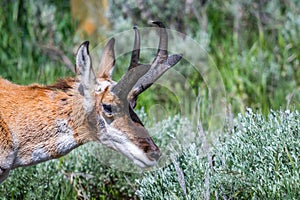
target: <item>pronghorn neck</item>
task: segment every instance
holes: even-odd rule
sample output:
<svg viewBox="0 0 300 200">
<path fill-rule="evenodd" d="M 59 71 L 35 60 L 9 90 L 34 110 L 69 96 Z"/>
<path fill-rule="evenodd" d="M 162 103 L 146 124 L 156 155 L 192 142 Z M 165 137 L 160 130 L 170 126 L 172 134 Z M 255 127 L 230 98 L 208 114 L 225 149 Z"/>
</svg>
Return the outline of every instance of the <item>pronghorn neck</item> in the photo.
<svg viewBox="0 0 300 200">
<path fill-rule="evenodd" d="M 15 155 L 10 159 L 13 159 L 12 168 L 20 166 L 30 165 L 34 164 L 65 155 L 73 149 L 85 143 L 96 139 L 92 132 L 94 127 L 90 127 L 89 122 L 93 118 L 86 114 L 82 105 L 83 99 L 78 89 L 79 85 L 75 79 L 65 79 L 58 82 L 57 84 L 48 86 L 33 85 L 28 87 L 15 85 L 5 80 L 1 79 L 1 92 L 0 96 L 1 118 L 6 124 L 12 137 L 14 142 L 11 148 L 15 148 Z M 15 107 L 7 107 L 9 101 L 14 101 Z M 9 92 L 5 87 L 10 88 Z"/>
</svg>

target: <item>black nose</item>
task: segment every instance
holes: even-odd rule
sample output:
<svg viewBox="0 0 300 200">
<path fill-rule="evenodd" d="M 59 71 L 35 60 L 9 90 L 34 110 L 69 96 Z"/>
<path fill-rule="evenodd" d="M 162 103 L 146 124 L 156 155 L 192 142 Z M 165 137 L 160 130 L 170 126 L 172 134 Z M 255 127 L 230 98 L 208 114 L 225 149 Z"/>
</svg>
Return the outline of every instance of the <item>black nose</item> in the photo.
<svg viewBox="0 0 300 200">
<path fill-rule="evenodd" d="M 148 155 L 151 160 L 157 160 L 161 157 L 162 153 L 161 154 L 160 150 L 156 150 L 156 151 L 149 152 Z"/>
</svg>

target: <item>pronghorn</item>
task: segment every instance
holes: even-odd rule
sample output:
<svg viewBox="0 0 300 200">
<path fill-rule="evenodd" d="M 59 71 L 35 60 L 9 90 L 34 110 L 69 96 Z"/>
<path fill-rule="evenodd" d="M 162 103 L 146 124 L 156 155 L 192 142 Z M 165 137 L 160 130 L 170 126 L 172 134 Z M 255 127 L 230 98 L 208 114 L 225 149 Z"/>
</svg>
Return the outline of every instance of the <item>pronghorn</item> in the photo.
<svg viewBox="0 0 300 200">
<path fill-rule="evenodd" d="M 0 183 L 5 180 L 12 169 L 19 167 L 32 165 L 52 159 L 58 158 L 66 154 L 75 148 L 90 141 L 97 141 L 123 154 L 141 168 L 154 166 L 162 154 L 133 110 L 135 106 L 138 95 L 149 87 L 168 69 L 176 64 L 183 57 L 178 54 L 167 56 L 168 37 L 164 25 L 160 22 L 152 22 L 159 27 L 160 40 L 158 50 L 152 64 L 139 64 L 140 35 L 138 29 L 134 28 L 135 33 L 134 46 L 128 71 L 119 82 L 112 81 L 112 73 L 115 61 L 114 50 L 114 37 L 105 46 L 98 72 L 94 74 L 88 48 L 90 42 L 87 41 L 81 44 L 76 55 L 76 77 L 63 79 L 52 85 L 43 86 L 36 84 L 24 86 L 14 84 L 0 77 Z"/>
</svg>

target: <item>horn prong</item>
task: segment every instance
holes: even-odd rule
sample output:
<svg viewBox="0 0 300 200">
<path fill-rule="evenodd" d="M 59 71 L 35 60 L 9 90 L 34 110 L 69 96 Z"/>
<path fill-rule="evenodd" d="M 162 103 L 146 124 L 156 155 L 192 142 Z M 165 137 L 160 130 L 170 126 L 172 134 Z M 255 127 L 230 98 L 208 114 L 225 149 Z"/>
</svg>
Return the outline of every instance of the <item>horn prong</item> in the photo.
<svg viewBox="0 0 300 200">
<path fill-rule="evenodd" d="M 113 87 L 111 91 L 117 96 L 121 99 L 127 99 L 127 97 L 129 93 L 138 80 L 146 74 L 149 69 L 150 69 L 151 65 L 145 65 L 141 64 L 134 68 L 133 68 L 126 73 L 117 84 Z"/>
<path fill-rule="evenodd" d="M 156 21 L 152 21 L 152 23 L 159 27 L 159 43 L 157 53 L 151 65 L 151 67 L 149 71 L 142 77 L 138 80 L 129 94 L 128 99 L 131 106 L 133 108 L 135 107 L 138 96 L 140 94 L 148 88 L 160 77 L 169 69 L 175 65 L 181 60 L 182 56 L 181 54 L 176 54 L 168 56 L 168 37 L 167 32 L 165 26 L 162 22 Z"/>
<path fill-rule="evenodd" d="M 168 55 L 168 50 L 167 52 L 168 46 L 168 37 L 165 25 L 162 22 L 158 21 L 153 21 L 152 23 L 158 26 L 159 28 L 160 35 L 159 40 L 159 44 L 156 56 L 154 60 L 154 61 L 158 59 L 166 59 L 166 58 Z"/>
<path fill-rule="evenodd" d="M 139 30 L 134 26 L 135 37 L 134 42 L 134 47 L 132 52 L 130 65 L 127 72 L 121 79 L 111 90 L 112 92 L 120 98 L 127 98 L 129 102 L 131 107 L 134 108 L 139 94 L 146 90 L 148 88 L 161 76 L 170 68 L 174 66 L 182 58 L 182 54 L 176 54 L 168 56 L 168 35 L 165 26 L 162 22 L 156 21 L 151 22 L 158 26 L 159 32 L 159 43 L 157 52 L 155 57 L 151 65 L 149 64 L 144 65 L 139 63 L 140 47 L 140 37 Z"/>
<path fill-rule="evenodd" d="M 134 45 L 131 57 L 130 65 L 128 69 L 129 70 L 137 66 L 138 66 L 140 54 L 140 34 L 138 29 L 135 25 L 133 28 L 135 33 L 134 44 Z"/>
</svg>

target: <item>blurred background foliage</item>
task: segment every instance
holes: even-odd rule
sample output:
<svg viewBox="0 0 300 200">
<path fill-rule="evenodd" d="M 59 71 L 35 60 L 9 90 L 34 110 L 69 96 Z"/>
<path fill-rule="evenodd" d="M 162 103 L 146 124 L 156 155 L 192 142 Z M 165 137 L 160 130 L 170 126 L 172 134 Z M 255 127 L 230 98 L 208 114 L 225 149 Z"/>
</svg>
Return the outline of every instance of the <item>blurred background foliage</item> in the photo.
<svg viewBox="0 0 300 200">
<path fill-rule="evenodd" d="M 44 84 L 54 83 L 59 77 L 74 76 L 74 55 L 80 43 L 85 40 L 90 40 L 92 45 L 100 42 L 116 33 L 131 29 L 134 24 L 140 27 L 149 26 L 149 20 L 161 20 L 170 28 L 192 37 L 206 51 L 209 58 L 201 62 L 209 68 L 216 66 L 220 73 L 225 87 L 227 104 L 233 114 L 244 113 L 246 108 L 250 107 L 267 116 L 271 109 L 300 109 L 300 72 L 299 68 L 300 48 L 300 2 L 296 0 L 255 0 L 251 1 L 243 0 L 234 1 L 210 0 L 184 0 L 174 1 L 152 0 L 148 1 L 138 0 L 99 0 L 85 1 L 81 0 L 61 1 L 55 0 L 27 1 L 17 0 L 13 1 L 3 0 L 0 4 L 0 72 L 2 77 L 19 84 L 28 84 L 36 82 Z M 32 197 L 30 192 L 26 193 L 24 189 L 32 179 L 22 182 L 22 174 L 33 174 L 42 169 L 54 174 L 59 171 L 56 177 L 61 177 L 54 185 L 50 176 L 40 178 L 30 188 L 40 188 L 40 193 L 45 195 L 49 189 L 54 191 L 59 187 L 63 189 L 57 191 L 57 198 L 70 197 L 87 198 L 91 197 L 104 198 L 109 194 L 114 198 L 134 198 L 135 182 L 128 183 L 128 179 L 133 180 L 134 175 L 126 176 L 109 168 L 88 163 L 92 157 L 85 157 L 88 170 L 75 166 L 64 168 L 67 172 L 62 172 L 57 162 L 66 165 L 74 165 L 77 154 L 84 150 L 79 150 L 68 157 L 29 169 L 18 169 L 13 172 L 14 179 L 21 181 L 20 186 L 15 186 L 11 178 L 0 187 L 0 195 L 11 193 L 6 198 L 22 199 L 26 197 L 33 199 L 38 197 Z M 147 113 L 151 106 L 159 103 L 165 106 L 169 113 L 176 113 L 180 110 L 176 97 L 164 88 L 155 86 L 142 95 L 139 100 L 138 109 L 144 108 Z M 205 106 L 205 98 L 209 97 L 207 86 L 200 74 L 195 72 L 188 62 L 184 60 L 175 67 L 188 81 L 198 97 L 202 98 Z M 128 62 L 128 57 L 117 60 L 116 78 L 120 77 L 126 68 L 117 69 L 124 61 Z M 68 174 L 75 171 L 89 173 L 96 175 L 91 178 L 81 174 L 75 174 L 72 179 Z M 185 46 L 184 52 L 197 57 L 197 52 Z M 153 115 L 157 120 L 161 120 L 162 111 Z M 176 86 L 177 90 L 185 91 L 184 86 Z M 99 174 L 106 174 L 106 177 L 94 177 Z M 39 180 L 47 183 L 39 185 Z M 53 193 L 49 192 L 49 197 L 53 197 Z M 93 171 L 96 165 L 98 171 Z M 173 123 L 177 123 L 175 118 Z"/>
<path fill-rule="evenodd" d="M 294 107 L 299 108 L 299 92 L 300 82 L 299 57 L 300 16 L 298 6 L 298 1 L 289 0 L 261 1 L 228 1 L 224 2 L 220 0 L 210 1 L 201 1 L 185 0 L 165 2 L 166 1 L 128 1 L 118 0 L 84 1 L 80 0 L 64 1 L 49 1 L 45 0 L 36 2 L 32 0 L 26 1 L 17 0 L 13 2 L 9 1 L 2 1 L 0 11 L 0 26 L 1 76 L 17 83 L 26 84 L 36 82 L 45 84 L 54 82 L 58 78 L 72 75 L 74 55 L 79 44 L 84 40 L 91 40 L 92 44 L 96 44 L 115 33 L 130 29 L 134 24 L 142 27 L 149 26 L 149 20 L 158 19 L 166 23 L 168 27 L 186 34 L 191 37 L 201 45 L 212 59 L 214 63 L 206 62 L 207 66 L 216 65 L 221 74 L 227 92 L 227 101 L 231 106 L 234 113 L 243 112 L 246 107 L 251 107 L 259 110 L 267 114 L 270 108 L 277 109 L 284 107 Z M 201 76 L 189 67 L 180 66 L 181 72 L 188 80 L 195 92 L 199 94 L 198 88 L 206 88 Z M 173 98 L 169 99 L 167 94 L 164 100 L 159 92 L 150 91 L 140 101 L 147 111 L 148 105 L 156 101 L 163 101 L 172 104 Z M 117 70 L 116 77 L 120 77 L 123 71 Z M 198 55 L 191 48 L 188 53 Z M 125 59 L 120 58 L 119 64 Z M 183 61 L 180 65 L 186 65 Z"/>
</svg>

